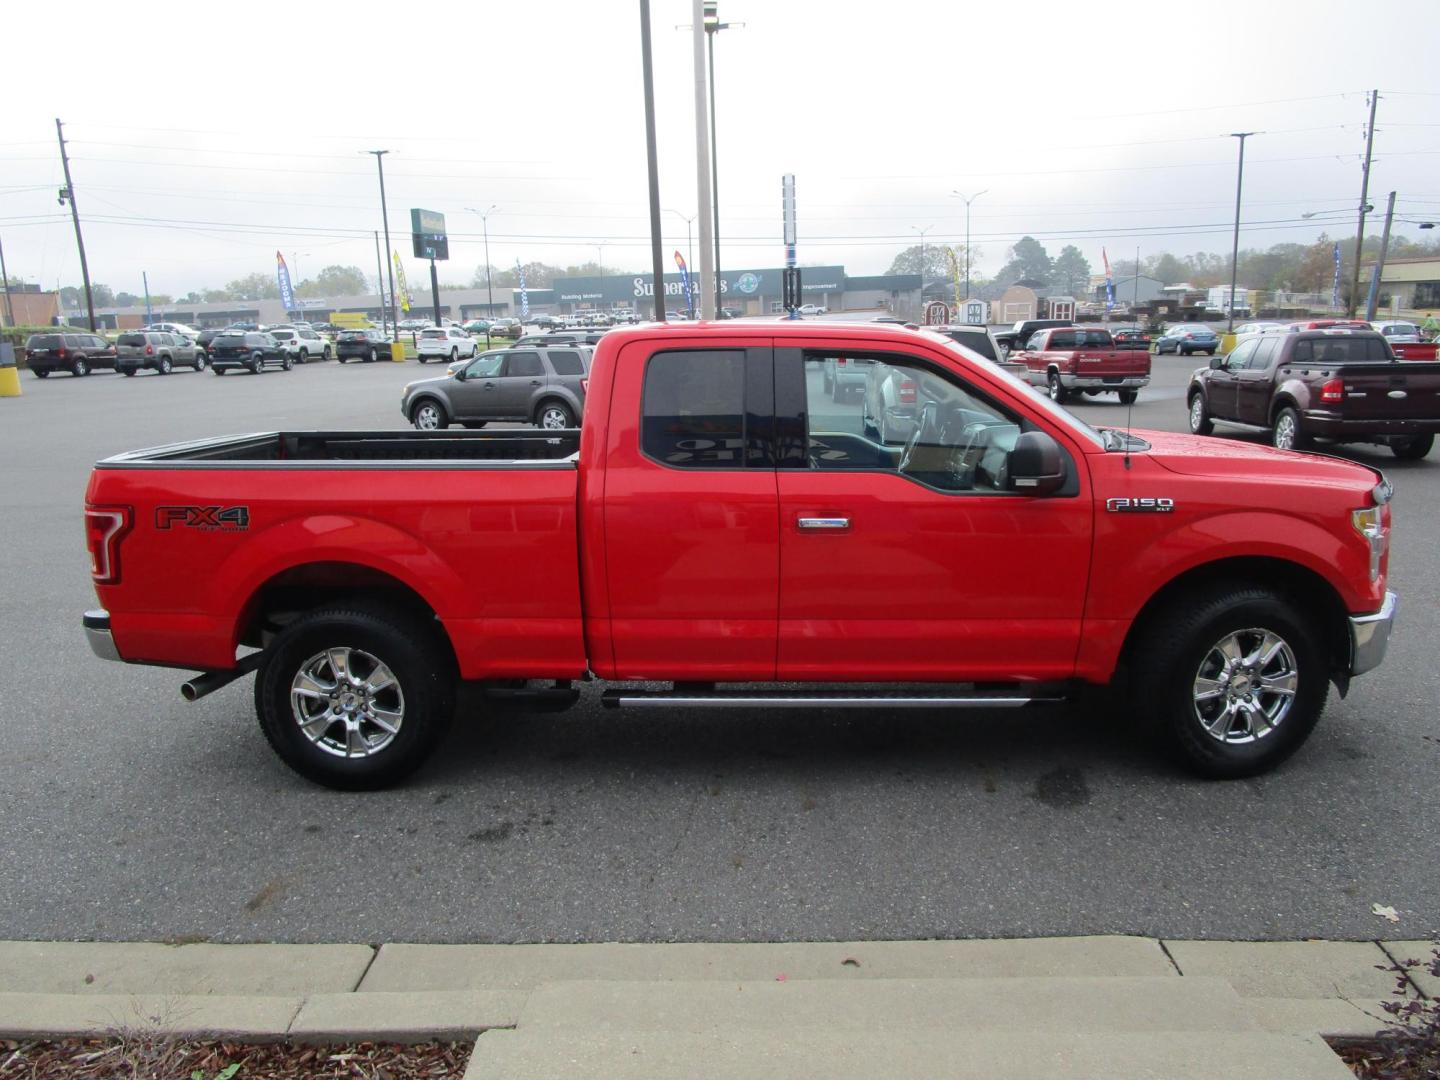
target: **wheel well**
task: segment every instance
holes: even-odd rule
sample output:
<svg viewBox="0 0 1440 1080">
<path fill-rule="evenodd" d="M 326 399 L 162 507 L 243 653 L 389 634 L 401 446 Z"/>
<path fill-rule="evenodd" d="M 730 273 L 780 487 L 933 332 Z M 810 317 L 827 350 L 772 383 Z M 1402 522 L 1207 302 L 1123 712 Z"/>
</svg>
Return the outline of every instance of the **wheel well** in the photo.
<svg viewBox="0 0 1440 1080">
<path fill-rule="evenodd" d="M 538 401 L 535 407 L 534 415 L 537 419 L 541 411 L 548 405 L 552 403 L 561 405 L 569 411 L 573 412 L 573 406 L 562 397 L 552 394 L 547 394 Z"/>
<path fill-rule="evenodd" d="M 1347 610 L 1339 594 L 1321 575 L 1296 563 L 1269 557 L 1235 557 L 1212 562 L 1188 570 L 1166 584 L 1149 599 L 1129 628 L 1121 654 L 1122 665 L 1137 645 L 1150 636 L 1158 620 L 1172 607 L 1183 604 L 1197 596 L 1210 595 L 1222 587 L 1244 584 L 1276 591 L 1310 617 L 1313 624 L 1319 626 L 1332 673 L 1337 678 L 1344 678 L 1349 666 L 1350 643 Z"/>
<path fill-rule="evenodd" d="M 1294 399 L 1286 395 L 1277 397 L 1271 406 L 1270 415 L 1270 420 L 1272 425 L 1278 417 L 1280 412 L 1285 408 L 1290 408 L 1294 409 L 1298 412 L 1298 407 Z"/>
<path fill-rule="evenodd" d="M 449 412 L 444 402 L 439 399 L 435 394 L 422 394 L 416 396 L 412 401 L 409 408 L 409 416 L 413 423 L 415 413 L 420 405 L 428 402 L 434 404 L 439 407 L 446 416 L 449 416 Z"/>
<path fill-rule="evenodd" d="M 383 608 L 434 624 L 452 663 L 456 659 L 448 634 L 432 607 L 417 592 L 400 580 L 382 571 L 356 564 L 337 562 L 320 562 L 293 567 L 273 577 L 259 588 L 244 607 L 239 624 L 239 640 L 242 645 L 266 648 L 279 631 L 296 618 L 318 608 L 347 604 Z"/>
</svg>

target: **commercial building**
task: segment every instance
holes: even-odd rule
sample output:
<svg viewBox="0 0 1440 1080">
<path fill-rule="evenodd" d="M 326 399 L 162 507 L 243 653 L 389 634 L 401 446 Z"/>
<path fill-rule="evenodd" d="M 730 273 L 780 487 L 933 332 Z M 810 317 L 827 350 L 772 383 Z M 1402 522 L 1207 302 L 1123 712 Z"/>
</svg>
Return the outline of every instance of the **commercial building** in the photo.
<svg viewBox="0 0 1440 1080">
<path fill-rule="evenodd" d="M 1399 258 L 1387 260 L 1382 270 L 1379 291 L 1382 309 L 1411 312 L 1440 310 L 1440 258 L 1431 257 Z M 1373 269 L 1372 265 L 1362 265 L 1362 285 L 1370 280 Z"/>
</svg>

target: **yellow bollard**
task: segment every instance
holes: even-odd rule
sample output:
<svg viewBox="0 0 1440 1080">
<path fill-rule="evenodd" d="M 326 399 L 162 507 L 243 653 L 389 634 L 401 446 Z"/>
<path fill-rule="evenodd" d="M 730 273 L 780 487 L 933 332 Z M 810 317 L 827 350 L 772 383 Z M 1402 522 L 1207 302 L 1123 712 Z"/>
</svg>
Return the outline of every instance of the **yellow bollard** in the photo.
<svg viewBox="0 0 1440 1080">
<path fill-rule="evenodd" d="M 391 360 L 397 362 L 404 362 L 406 358 L 405 353 L 405 348 L 402 341 L 394 340 L 391 344 Z"/>
<path fill-rule="evenodd" d="M 13 343 L 0 343 L 0 397 L 21 397 L 22 391 L 15 360 Z"/>
<path fill-rule="evenodd" d="M 1222 355 L 1227 355 L 1234 349 L 1236 341 L 1236 335 L 1233 333 L 1220 334 L 1220 344 L 1218 352 Z"/>
</svg>

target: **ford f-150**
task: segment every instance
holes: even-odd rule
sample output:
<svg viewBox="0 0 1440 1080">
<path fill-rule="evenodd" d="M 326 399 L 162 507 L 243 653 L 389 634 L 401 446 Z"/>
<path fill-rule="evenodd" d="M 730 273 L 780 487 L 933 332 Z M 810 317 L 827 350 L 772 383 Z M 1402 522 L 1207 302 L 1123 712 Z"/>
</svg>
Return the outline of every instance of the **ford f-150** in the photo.
<svg viewBox="0 0 1440 1080">
<path fill-rule="evenodd" d="M 317 782 L 345 789 L 392 784 L 426 759 L 450 719 L 460 681 L 479 682 L 486 694 L 559 707 L 576 700 L 580 680 L 609 680 L 608 707 L 1016 709 L 1111 684 L 1109 708 L 1139 717 L 1196 773 L 1219 778 L 1270 769 L 1301 746 L 1320 716 L 1328 692 L 1382 661 L 1397 602 L 1386 589 L 1391 487 L 1376 470 L 1348 462 L 1179 434 L 1095 429 L 944 336 L 882 325 L 727 323 L 617 329 L 596 347 L 583 429 L 563 431 L 278 432 L 214 438 L 117 455 L 96 465 L 85 498 L 86 531 L 99 607 L 83 617 L 90 647 L 106 659 L 199 670 L 181 689 L 192 700 L 252 671 L 260 728 L 286 764 Z M 826 365 L 840 358 L 896 368 L 916 411 L 904 443 L 888 446 L 865 432 L 860 394 L 833 401 L 823 390 Z"/>
</svg>

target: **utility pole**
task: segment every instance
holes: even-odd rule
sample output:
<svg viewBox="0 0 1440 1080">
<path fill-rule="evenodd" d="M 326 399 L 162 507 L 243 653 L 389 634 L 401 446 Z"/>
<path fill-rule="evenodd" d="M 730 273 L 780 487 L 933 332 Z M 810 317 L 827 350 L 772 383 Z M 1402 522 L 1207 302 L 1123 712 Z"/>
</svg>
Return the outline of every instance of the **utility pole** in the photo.
<svg viewBox="0 0 1440 1080">
<path fill-rule="evenodd" d="M 62 206 L 68 201 L 71 208 L 81 267 L 87 307 L 89 328 L 93 333 L 96 329 L 96 323 L 92 291 L 77 205 L 75 201 L 62 122 L 58 117 L 56 121 L 57 134 L 66 186 L 60 192 L 59 201 Z"/>
<path fill-rule="evenodd" d="M 1370 321 L 1375 320 L 1379 288 L 1387 256 L 1397 192 L 1391 191 L 1389 195 L 1379 257 L 1374 272 L 1374 286 L 1368 293 L 1365 320 Z"/>
<path fill-rule="evenodd" d="M 659 192 L 650 26 L 649 0 L 639 0 L 640 14 L 644 109 L 646 126 L 649 210 L 651 234 L 654 312 L 657 321 L 663 320 L 665 302 L 660 199 Z"/>
<path fill-rule="evenodd" d="M 5 268 L 3 249 L 3 241 L 0 241 L 0 280 L 3 280 L 3 285 L 6 310 L 6 320 L 9 326 L 15 326 L 15 321 L 11 296 L 11 290 L 7 272 Z"/>
<path fill-rule="evenodd" d="M 1368 185 L 1372 156 L 1374 129 L 1379 90 L 1372 90 L 1370 96 L 1370 110 L 1366 136 L 1366 148 L 1362 176 L 1362 183 L 1352 279 L 1352 286 L 1347 307 L 1347 318 L 1354 318 L 1358 304 L 1358 291 L 1364 228 L 1367 207 Z"/>
<path fill-rule="evenodd" d="M 382 323 L 382 333 L 388 334 L 386 319 L 385 277 L 380 245 L 380 237 L 377 230 L 374 234 L 375 239 L 377 263 L 377 290 L 380 294 L 379 299 L 379 304 Z"/>
<path fill-rule="evenodd" d="M 920 303 L 921 315 L 923 316 L 925 308 L 924 288 L 925 284 L 926 258 L 926 247 L 925 240 L 926 234 L 934 228 L 933 224 L 922 229 L 911 225 L 911 229 L 919 234 L 921 242 L 920 263 L 920 275 L 921 279 L 920 294 Z"/>
<path fill-rule="evenodd" d="M 153 321 L 152 309 L 150 296 L 148 288 L 148 272 L 142 271 L 142 284 L 145 297 L 146 317 L 146 326 L 150 325 Z"/>
<path fill-rule="evenodd" d="M 718 159 L 715 110 L 716 94 L 714 67 L 714 43 L 716 34 L 733 26 L 743 26 L 743 23 L 723 23 L 718 20 L 718 0 L 706 0 L 704 22 L 708 48 L 710 126 L 711 173 L 713 212 L 715 292 L 717 311 L 722 305 L 720 234 L 720 214 L 718 204 Z"/>
<path fill-rule="evenodd" d="M 1135 272 L 1133 281 L 1132 300 L 1132 318 L 1136 309 L 1138 309 L 1138 282 L 1140 274 L 1140 249 L 1137 245 L 1137 251 L 1135 263 Z M 1232 281 L 1232 301 L 1231 305 L 1233 308 L 1233 295 L 1234 285 Z"/>
<path fill-rule="evenodd" d="M 988 188 L 973 195 L 967 196 L 958 191 L 952 191 L 953 195 L 961 198 L 966 203 L 966 239 L 965 246 L 966 250 L 965 271 L 965 300 L 970 299 L 971 252 L 970 247 L 970 211 L 971 203 L 982 195 L 988 193 Z"/>
<path fill-rule="evenodd" d="M 1232 276 L 1227 306 L 1227 334 L 1233 331 L 1234 319 L 1235 297 L 1238 269 L 1238 241 L 1240 221 L 1245 140 L 1258 132 L 1231 133 L 1231 137 L 1239 138 L 1239 156 L 1238 160 L 1236 205 L 1232 249 Z M 1139 271 L 1137 255 L 1136 274 Z"/>
<path fill-rule="evenodd" d="M 383 168 L 383 157 L 389 150 L 364 151 L 376 156 L 382 209 L 382 219 L 385 242 L 385 250 L 387 254 L 392 250 L 390 236 L 388 229 L 388 210 L 386 202 Z M 385 267 L 388 277 L 390 300 L 389 314 L 392 333 L 397 323 L 395 309 L 395 292 L 392 263 L 388 257 L 385 261 Z"/>
<path fill-rule="evenodd" d="M 716 286 L 714 274 L 714 252 L 712 232 L 708 118 L 704 15 L 705 0 L 692 0 L 693 69 L 695 89 L 696 160 L 700 244 L 701 318 L 709 322 L 716 317 Z"/>
</svg>

